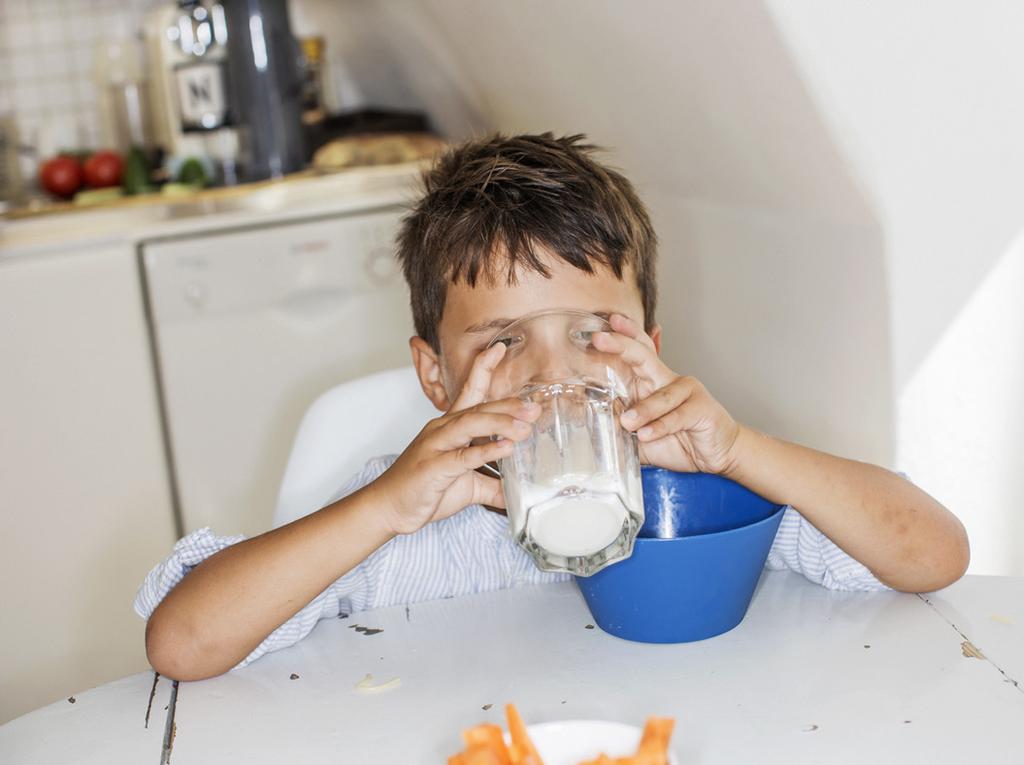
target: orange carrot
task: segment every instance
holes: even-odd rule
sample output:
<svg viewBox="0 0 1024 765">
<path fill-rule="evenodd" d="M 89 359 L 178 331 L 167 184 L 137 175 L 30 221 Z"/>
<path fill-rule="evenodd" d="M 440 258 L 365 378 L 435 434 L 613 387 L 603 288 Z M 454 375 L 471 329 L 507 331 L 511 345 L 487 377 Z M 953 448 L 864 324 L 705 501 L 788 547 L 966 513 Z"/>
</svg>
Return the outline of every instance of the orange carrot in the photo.
<svg viewBox="0 0 1024 765">
<path fill-rule="evenodd" d="M 630 765 L 627 763 L 622 760 L 613 760 L 603 753 L 594 759 L 579 764 L 582 765 Z"/>
<path fill-rule="evenodd" d="M 511 742 L 510 753 L 511 765 L 543 765 L 543 761 L 533 743 L 529 737 L 525 725 L 514 704 L 508 703 L 506 707 L 506 714 Z"/>
<path fill-rule="evenodd" d="M 638 765 L 647 765 L 648 761 L 652 765 L 668 765 L 668 751 L 669 743 L 674 727 L 674 718 L 664 718 L 650 717 L 647 721 L 637 751 Z"/>
<path fill-rule="evenodd" d="M 447 765 L 543 765 L 540 755 L 528 734 L 527 729 L 516 707 L 511 703 L 505 706 L 511 745 L 505 745 L 504 735 L 500 727 L 494 724 L 481 724 L 462 731 L 466 746 L 465 750 L 448 758 Z M 634 756 L 611 758 L 604 754 L 579 765 L 669 765 L 668 749 L 674 726 L 674 719 L 649 717 Z"/>
<path fill-rule="evenodd" d="M 462 755 L 463 760 L 459 765 L 508 765 L 509 761 L 505 752 L 499 752 L 485 745 L 477 745 L 467 748 Z"/>
<path fill-rule="evenodd" d="M 480 724 L 464 731 L 463 736 L 467 747 L 466 752 L 467 756 L 473 752 L 480 761 L 479 765 L 493 761 L 497 765 L 510 765 L 511 761 L 502 730 L 497 724 Z M 476 753 L 480 750 L 485 750 L 490 753 L 491 759 L 483 759 L 483 755 Z M 471 760 L 465 765 L 476 765 L 476 760 Z"/>
<path fill-rule="evenodd" d="M 466 743 L 467 747 L 480 746 L 485 746 L 507 755 L 507 750 L 502 729 L 497 724 L 485 723 L 473 727 L 463 731 L 463 737 Z"/>
</svg>

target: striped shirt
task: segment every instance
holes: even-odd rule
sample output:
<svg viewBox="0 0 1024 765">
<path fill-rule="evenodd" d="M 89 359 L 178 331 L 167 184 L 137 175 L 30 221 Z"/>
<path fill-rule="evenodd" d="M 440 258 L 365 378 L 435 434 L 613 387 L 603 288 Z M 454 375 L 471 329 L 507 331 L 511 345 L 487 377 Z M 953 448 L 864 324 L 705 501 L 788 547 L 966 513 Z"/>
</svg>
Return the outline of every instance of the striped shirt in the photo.
<svg viewBox="0 0 1024 765">
<path fill-rule="evenodd" d="M 290 646 L 307 636 L 319 620 L 364 610 L 527 585 L 568 580 L 568 575 L 540 571 L 529 556 L 510 537 L 507 518 L 475 504 L 448 518 L 428 524 L 414 534 L 396 536 L 331 585 L 267 637 L 235 668 L 241 668 L 269 652 Z M 849 556 L 791 507 L 787 507 L 766 563 L 767 569 L 790 569 L 827 588 L 841 590 L 876 590 L 885 588 L 866 567 Z M 134 602 L 134 610 L 145 619 L 192 568 L 219 551 L 244 539 L 243 535 L 220 537 L 203 527 L 178 541 L 169 557 L 153 568 L 141 585 Z M 397 459 L 395 455 L 373 459 L 330 499 L 330 504 L 378 478 Z"/>
</svg>

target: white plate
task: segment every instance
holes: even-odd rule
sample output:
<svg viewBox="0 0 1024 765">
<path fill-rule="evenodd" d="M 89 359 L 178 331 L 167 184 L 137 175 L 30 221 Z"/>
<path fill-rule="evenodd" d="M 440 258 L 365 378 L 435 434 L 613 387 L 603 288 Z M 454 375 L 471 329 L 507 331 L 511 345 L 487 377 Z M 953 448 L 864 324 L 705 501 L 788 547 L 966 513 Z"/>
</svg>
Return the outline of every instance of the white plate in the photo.
<svg viewBox="0 0 1024 765">
<path fill-rule="evenodd" d="M 546 765 L 575 765 L 594 758 L 603 753 L 611 757 L 631 756 L 635 753 L 642 734 L 642 728 L 616 722 L 589 720 L 577 720 L 543 723 L 526 726 L 529 735 Z M 676 758 L 670 751 L 669 758 L 670 765 L 679 765 Z"/>
</svg>

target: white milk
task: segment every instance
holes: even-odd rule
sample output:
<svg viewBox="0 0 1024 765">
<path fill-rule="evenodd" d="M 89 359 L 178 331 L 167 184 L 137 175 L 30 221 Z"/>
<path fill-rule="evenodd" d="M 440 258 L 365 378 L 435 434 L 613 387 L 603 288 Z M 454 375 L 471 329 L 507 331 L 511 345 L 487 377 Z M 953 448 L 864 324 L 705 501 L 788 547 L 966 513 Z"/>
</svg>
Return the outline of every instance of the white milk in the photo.
<svg viewBox="0 0 1024 765">
<path fill-rule="evenodd" d="M 587 498 L 567 499 L 560 504 L 550 506 L 532 515 L 530 527 L 531 535 L 535 542 L 550 553 L 567 557 L 586 556 L 599 552 L 615 541 L 622 529 L 626 514 L 620 501 L 603 501 Z"/>
<path fill-rule="evenodd" d="M 517 513 L 511 518 L 514 533 L 518 535 L 522 531 L 527 509 L 531 509 L 529 534 L 539 546 L 556 555 L 571 557 L 591 555 L 602 550 L 614 541 L 621 531 L 626 518 L 626 510 L 620 497 L 627 501 L 635 495 L 618 478 L 603 474 L 587 476 L 570 474 L 560 476 L 552 483 L 544 485 L 525 483 L 520 487 L 523 513 Z M 560 502 L 556 498 L 568 487 L 583 489 L 587 494 L 565 496 Z M 542 508 L 537 506 L 550 502 Z"/>
<path fill-rule="evenodd" d="M 524 395 L 542 406 L 542 415 L 535 425 L 532 438 L 516 443 L 512 455 L 502 460 L 501 471 L 508 513 L 514 537 L 545 571 L 567 571 L 586 576 L 629 554 L 643 515 L 640 471 L 635 440 L 616 420 L 620 407 L 613 392 L 577 381 L 564 381 L 524 389 Z"/>
</svg>

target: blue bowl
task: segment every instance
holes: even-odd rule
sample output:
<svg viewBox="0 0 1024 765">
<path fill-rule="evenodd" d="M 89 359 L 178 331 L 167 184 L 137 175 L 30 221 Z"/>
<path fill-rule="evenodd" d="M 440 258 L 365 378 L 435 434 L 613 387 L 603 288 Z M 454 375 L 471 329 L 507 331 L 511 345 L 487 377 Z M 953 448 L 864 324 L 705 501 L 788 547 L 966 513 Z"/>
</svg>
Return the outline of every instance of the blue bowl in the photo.
<svg viewBox="0 0 1024 765">
<path fill-rule="evenodd" d="M 728 631 L 742 622 L 782 518 L 784 506 L 774 504 L 729 479 L 710 474 L 674 472 L 660 468 L 642 468 L 645 520 L 630 557 L 589 577 L 576 580 L 597 625 L 607 633 L 629 640 L 654 643 L 675 643 L 702 640 Z"/>
</svg>

